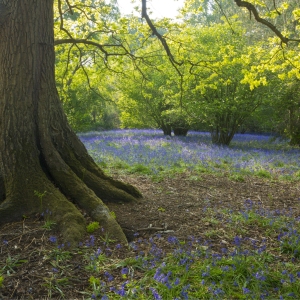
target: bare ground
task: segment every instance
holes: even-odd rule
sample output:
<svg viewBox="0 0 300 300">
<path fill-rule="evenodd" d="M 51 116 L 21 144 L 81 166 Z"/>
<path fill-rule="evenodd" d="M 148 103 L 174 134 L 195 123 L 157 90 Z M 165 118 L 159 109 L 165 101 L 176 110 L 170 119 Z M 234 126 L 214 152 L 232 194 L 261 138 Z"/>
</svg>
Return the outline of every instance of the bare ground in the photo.
<svg viewBox="0 0 300 300">
<path fill-rule="evenodd" d="M 183 240 L 190 236 L 203 238 L 207 237 L 207 232 L 213 230 L 218 233 L 211 237 L 216 248 L 221 247 L 221 243 L 231 243 L 226 230 L 226 226 L 222 222 L 218 224 L 211 223 L 207 217 L 207 211 L 213 212 L 221 208 L 237 211 L 243 209 L 246 200 L 251 199 L 260 209 L 271 210 L 283 210 L 290 211 L 293 216 L 300 216 L 300 182 L 290 182 L 274 181 L 253 177 L 247 177 L 244 182 L 233 181 L 224 176 L 220 176 L 209 174 L 193 174 L 185 173 L 172 178 L 166 178 L 159 182 L 154 182 L 146 176 L 132 175 L 115 175 L 115 177 L 132 184 L 139 188 L 145 198 L 138 204 L 108 204 L 109 208 L 114 212 L 119 223 L 122 227 L 130 242 L 143 239 L 144 243 L 139 243 L 140 247 L 147 251 L 148 246 L 146 241 L 152 237 L 163 250 L 168 251 L 168 245 L 163 238 L 171 235 Z M 9 299 L 74 299 L 87 299 L 91 294 L 91 289 L 89 283 L 90 276 L 100 277 L 105 280 L 104 270 L 98 274 L 86 268 L 90 261 L 90 255 L 84 255 L 100 248 L 112 259 L 119 260 L 134 254 L 134 249 L 112 243 L 108 244 L 104 234 L 98 229 L 91 238 L 88 234 L 79 248 L 72 252 L 68 251 L 67 244 L 58 251 L 57 246 L 61 247 L 58 235 L 58 243 L 52 243 L 48 237 L 56 235 L 55 231 L 50 231 L 43 228 L 45 221 L 43 217 L 37 216 L 32 216 L 18 223 L 6 224 L 0 228 L 0 271 L 4 276 L 3 286 L 0 290 L 0 300 Z M 249 234 L 256 237 L 263 236 L 263 232 L 257 232 L 254 228 Z M 114 276 L 121 270 L 113 270 Z M 138 272 L 135 276 L 143 276 Z"/>
</svg>

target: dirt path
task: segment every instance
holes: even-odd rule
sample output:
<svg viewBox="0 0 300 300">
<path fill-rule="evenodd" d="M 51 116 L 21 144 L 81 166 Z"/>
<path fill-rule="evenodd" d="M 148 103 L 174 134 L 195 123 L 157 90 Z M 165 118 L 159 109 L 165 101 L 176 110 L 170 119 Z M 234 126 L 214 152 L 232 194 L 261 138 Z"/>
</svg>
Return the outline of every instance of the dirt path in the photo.
<svg viewBox="0 0 300 300">
<path fill-rule="evenodd" d="M 119 179 L 126 181 L 138 187 L 145 197 L 139 205 L 116 204 L 109 204 L 110 209 L 115 212 L 118 220 L 128 236 L 132 239 L 132 234 L 136 232 L 144 236 L 163 231 L 174 234 L 180 238 L 184 238 L 188 236 L 202 235 L 207 228 L 207 221 L 203 219 L 208 209 L 227 208 L 236 211 L 243 208 L 246 200 L 249 199 L 259 207 L 268 210 L 288 210 L 293 209 L 300 214 L 300 183 L 280 182 L 251 177 L 246 178 L 244 182 L 233 181 L 225 177 L 202 173 L 200 177 L 193 174 L 182 174 L 173 179 L 167 178 L 160 182 L 153 182 L 149 178 L 141 176 L 118 176 Z"/>
</svg>

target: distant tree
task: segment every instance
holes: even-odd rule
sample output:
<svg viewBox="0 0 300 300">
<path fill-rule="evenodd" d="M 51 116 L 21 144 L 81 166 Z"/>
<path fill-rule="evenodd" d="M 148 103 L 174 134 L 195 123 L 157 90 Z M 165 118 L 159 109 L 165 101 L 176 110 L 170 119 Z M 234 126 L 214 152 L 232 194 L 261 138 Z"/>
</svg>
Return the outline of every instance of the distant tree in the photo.
<svg viewBox="0 0 300 300">
<path fill-rule="evenodd" d="M 156 60 L 155 68 L 150 66 L 139 70 L 140 71 L 134 70 L 132 76 L 120 77 L 120 87 L 122 95 L 118 101 L 118 106 L 121 112 L 121 117 L 122 126 L 128 128 L 141 128 L 150 127 L 162 129 L 163 133 L 170 136 L 172 132 L 172 128 L 180 128 L 185 123 L 185 128 L 189 128 L 189 122 L 180 112 L 178 102 L 174 99 L 179 90 L 175 80 L 169 80 L 169 72 L 174 72 L 173 68 L 165 60 L 160 62 L 157 58 Z"/>
<path fill-rule="evenodd" d="M 278 121 L 275 126 L 276 131 L 290 138 L 290 143 L 294 145 L 300 145 L 300 132 L 299 113 L 300 109 L 299 94 L 299 86 L 300 74 L 299 76 L 300 60 L 299 44 L 300 40 L 299 27 L 300 14 L 299 1 L 295 0 L 287 1 L 268 0 L 263 2 L 235 0 L 236 5 L 248 11 L 254 22 L 256 22 L 268 30 L 269 40 L 265 39 L 265 44 L 263 47 L 269 49 L 269 55 L 262 60 L 260 65 L 253 66 L 251 72 L 252 73 L 250 81 L 257 80 L 263 72 L 267 71 L 273 73 L 277 78 L 272 77 L 275 84 L 273 85 L 276 92 L 273 99 L 273 103 L 269 103 L 269 107 L 275 111 L 273 117 Z"/>
<path fill-rule="evenodd" d="M 254 59 L 259 60 L 259 56 L 255 48 L 248 46 L 244 30 L 240 24 L 232 20 L 232 25 L 218 23 L 210 26 L 204 26 L 200 25 L 187 27 L 182 33 L 183 36 L 188 36 L 192 50 L 188 49 L 182 50 L 182 55 L 183 59 L 188 59 L 190 65 L 186 73 L 184 83 L 184 93 L 182 98 L 182 104 L 187 114 L 195 119 L 205 123 L 210 130 L 213 143 L 217 144 L 228 145 L 231 141 L 235 133 L 239 131 L 243 124 L 251 115 L 268 95 L 269 89 L 263 85 L 267 84 L 266 74 L 261 74 L 259 80 L 255 81 L 244 81 L 245 75 L 250 69 Z M 234 30 L 234 34 L 230 31 L 231 27 Z"/>
<path fill-rule="evenodd" d="M 167 54 L 161 45 L 158 39 L 152 36 L 143 42 L 144 36 L 141 34 L 131 41 L 133 48 L 138 48 L 138 45 L 143 44 L 143 46 L 135 52 L 136 56 L 143 57 L 143 61 L 137 65 L 133 65 L 129 68 L 128 63 L 122 61 L 123 72 L 119 74 L 117 84 L 121 97 L 118 98 L 118 106 L 121 112 L 120 118 L 122 127 L 131 128 L 152 127 L 162 129 L 165 135 L 171 135 L 172 131 L 172 127 L 176 127 L 176 123 L 179 119 L 179 114 L 175 112 L 179 105 L 177 93 L 181 90 L 178 85 L 179 77 L 173 75 L 176 71 L 168 59 Z M 158 22 L 158 26 L 165 26 L 171 31 L 165 30 L 165 36 L 176 36 L 176 33 L 169 33 L 178 31 L 178 24 L 173 25 L 166 21 L 162 23 Z M 145 26 L 148 31 L 148 26 L 144 24 L 138 24 L 142 28 L 138 31 L 146 33 Z M 188 120 L 184 121 L 188 126 Z M 172 109 L 172 114 L 169 113 Z"/>
</svg>

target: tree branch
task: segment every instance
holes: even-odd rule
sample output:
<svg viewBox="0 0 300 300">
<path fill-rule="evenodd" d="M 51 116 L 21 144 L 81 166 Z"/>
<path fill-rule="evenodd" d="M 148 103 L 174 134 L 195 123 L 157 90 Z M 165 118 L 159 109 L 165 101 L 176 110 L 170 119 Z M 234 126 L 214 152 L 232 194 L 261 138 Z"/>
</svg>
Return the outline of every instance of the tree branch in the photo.
<svg viewBox="0 0 300 300">
<path fill-rule="evenodd" d="M 230 28 L 231 29 L 233 34 L 235 33 L 233 28 L 232 27 L 232 26 L 228 18 L 223 9 L 221 3 L 220 5 L 219 1 L 215 0 L 215 1 L 217 4 L 221 12 L 224 16 L 225 17 L 228 24 L 229 24 Z"/>
<path fill-rule="evenodd" d="M 146 18 L 145 19 L 153 34 L 159 39 L 163 46 L 168 56 L 169 60 L 173 66 L 180 77 L 180 102 L 182 106 L 183 88 L 183 75 L 179 69 L 178 66 L 184 65 L 183 64 L 183 62 L 177 62 L 174 57 L 166 41 L 162 35 L 158 32 L 155 26 L 154 26 L 147 13 L 147 0 L 142 0 L 142 18 Z"/>
<path fill-rule="evenodd" d="M 260 17 L 258 12 L 254 5 L 246 1 L 240 0 L 234 0 L 237 5 L 237 6 L 246 8 L 248 11 L 254 15 L 256 21 L 263 24 L 269 28 L 279 37 L 282 42 L 286 44 L 290 41 L 293 41 L 300 42 L 300 39 L 290 39 L 284 36 L 283 35 L 273 24 L 266 20 Z"/>
<path fill-rule="evenodd" d="M 80 44 L 91 45 L 96 47 L 102 51 L 105 55 L 106 58 L 110 56 L 123 55 L 129 55 L 130 53 L 125 49 L 123 45 L 109 44 L 103 44 L 103 45 L 89 40 L 83 39 L 78 39 L 70 38 L 68 39 L 63 39 L 55 40 L 54 43 L 55 47 L 56 45 L 65 44 Z M 106 47 L 118 47 L 124 50 L 124 52 L 120 53 L 115 52 L 113 53 L 109 53 L 103 48 Z"/>
<path fill-rule="evenodd" d="M 181 65 L 184 63 L 182 62 L 177 62 L 174 57 L 170 50 L 170 49 L 166 41 L 163 36 L 159 33 L 154 25 L 150 19 L 147 13 L 147 0 L 142 0 L 142 18 L 146 18 L 145 19 L 153 34 L 159 39 L 163 46 L 170 60 L 173 64 Z"/>
</svg>

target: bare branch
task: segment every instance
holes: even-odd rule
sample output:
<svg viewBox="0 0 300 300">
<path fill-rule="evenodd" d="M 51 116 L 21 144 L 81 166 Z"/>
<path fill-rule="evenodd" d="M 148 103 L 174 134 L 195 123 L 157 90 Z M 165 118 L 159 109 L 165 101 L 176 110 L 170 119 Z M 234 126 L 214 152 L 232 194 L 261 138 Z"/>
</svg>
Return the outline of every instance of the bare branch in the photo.
<svg viewBox="0 0 300 300">
<path fill-rule="evenodd" d="M 222 14 L 223 14 L 226 19 L 227 23 L 228 23 L 233 34 L 235 33 L 233 28 L 232 27 L 232 26 L 229 20 L 222 7 L 220 3 L 218 2 L 220 1 L 215 0 L 215 1 L 217 4 Z"/>
<path fill-rule="evenodd" d="M 154 25 L 150 19 L 147 13 L 147 5 L 146 7 L 147 0 L 142 0 L 142 18 L 146 18 L 145 19 L 153 34 L 159 39 L 163 46 L 172 64 L 182 65 L 184 63 L 182 62 L 177 62 L 174 57 L 170 50 L 170 49 L 164 37 L 159 33 Z"/>
<path fill-rule="evenodd" d="M 177 62 L 174 57 L 164 37 L 159 33 L 147 14 L 147 0 L 142 0 L 142 18 L 146 18 L 145 19 L 153 34 L 159 39 L 163 46 L 166 52 L 171 63 L 180 77 L 180 91 L 181 89 L 180 96 L 180 102 L 182 106 L 183 88 L 183 75 L 179 69 L 178 66 L 184 65 L 183 64 L 183 62 Z"/>
<path fill-rule="evenodd" d="M 258 12 L 254 5 L 246 1 L 240 0 L 234 0 L 237 5 L 237 6 L 246 8 L 248 11 L 254 15 L 256 21 L 263 24 L 269 28 L 279 37 L 282 42 L 283 43 L 287 44 L 290 41 L 300 42 L 300 39 L 290 39 L 287 37 L 283 36 L 283 35 L 273 24 L 266 20 L 260 17 Z"/>
<path fill-rule="evenodd" d="M 64 28 L 64 22 L 62 9 L 62 5 L 61 0 L 58 0 L 58 7 L 60 22 L 60 29 L 66 33 L 71 39 L 72 37 L 68 30 Z"/>
<path fill-rule="evenodd" d="M 72 7 L 69 2 L 69 0 L 66 0 L 66 2 L 69 8 L 71 15 L 75 14 L 74 13 Z"/>
<path fill-rule="evenodd" d="M 131 56 L 133 55 L 128 52 L 128 51 L 123 45 L 113 44 L 100 44 L 89 40 L 83 39 L 77 39 L 72 38 L 68 39 L 63 39 L 55 40 L 54 43 L 55 47 L 56 45 L 65 44 L 80 44 L 91 45 L 96 47 L 101 50 L 102 53 L 104 53 L 106 59 L 110 56 L 126 55 Z M 104 49 L 106 47 L 115 47 L 119 48 L 123 50 L 123 52 L 117 52 L 107 53 L 109 52 Z"/>
<path fill-rule="evenodd" d="M 278 10 L 276 6 L 276 4 L 275 0 L 273 0 L 274 9 L 275 9 L 278 15 L 282 15 L 281 14 Z"/>
<path fill-rule="evenodd" d="M 92 92 L 102 99 L 106 101 L 107 101 L 103 96 L 96 91 L 96 89 L 91 86 L 90 82 L 90 78 L 85 68 L 83 62 L 82 64 L 82 60 L 80 63 L 80 67 L 85 75 L 89 88 Z"/>
</svg>

